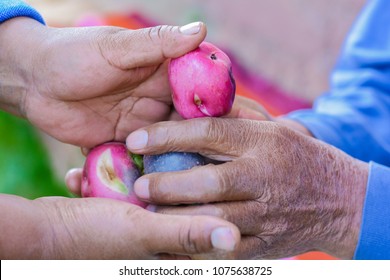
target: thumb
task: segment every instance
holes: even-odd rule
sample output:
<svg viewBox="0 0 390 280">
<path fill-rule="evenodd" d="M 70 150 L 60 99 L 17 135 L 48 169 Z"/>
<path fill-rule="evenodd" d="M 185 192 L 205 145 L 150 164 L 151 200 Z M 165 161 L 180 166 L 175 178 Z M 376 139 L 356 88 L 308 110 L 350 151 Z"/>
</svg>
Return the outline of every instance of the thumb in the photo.
<svg viewBox="0 0 390 280">
<path fill-rule="evenodd" d="M 237 247 L 240 240 L 240 234 L 238 228 L 229 222 L 215 217 L 207 216 L 191 216 L 169 215 L 147 212 L 151 216 L 143 220 L 147 222 L 147 230 L 144 231 L 145 245 L 150 253 L 156 254 L 163 253 L 186 255 L 206 255 L 208 254 L 213 255 L 217 254 L 222 256 L 231 254 Z"/>
<path fill-rule="evenodd" d="M 101 35 L 99 38 L 99 48 L 105 57 L 109 59 L 111 63 L 123 69 L 128 69 L 133 68 L 150 66 L 162 63 L 165 59 L 179 57 L 189 52 L 198 47 L 205 37 L 207 32 L 205 24 L 201 22 L 194 22 L 181 27 L 177 26 L 173 26 L 163 25 L 135 30 L 125 30 L 121 29 L 111 33 L 111 35 L 103 39 Z"/>
</svg>

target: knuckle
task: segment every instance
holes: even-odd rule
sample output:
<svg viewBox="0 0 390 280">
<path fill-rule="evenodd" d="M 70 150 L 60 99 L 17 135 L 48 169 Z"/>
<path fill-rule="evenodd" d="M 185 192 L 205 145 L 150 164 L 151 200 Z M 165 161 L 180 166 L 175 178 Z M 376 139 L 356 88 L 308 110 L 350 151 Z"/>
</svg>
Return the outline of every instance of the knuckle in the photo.
<svg viewBox="0 0 390 280">
<path fill-rule="evenodd" d="M 209 243 L 210 242 L 205 242 L 204 238 L 201 231 L 198 230 L 202 227 L 198 226 L 198 222 L 196 217 L 193 217 L 190 223 L 184 225 L 180 228 L 179 235 L 179 243 L 182 248 L 184 252 L 191 254 L 199 254 L 203 252 L 208 248 L 207 244 L 206 246 L 204 245 Z"/>
<path fill-rule="evenodd" d="M 111 49 L 121 43 L 121 42 L 117 41 L 122 37 L 117 35 L 124 29 L 112 27 L 105 27 L 99 30 L 102 32 L 96 32 L 95 42 L 96 42 L 101 51 L 107 52 L 106 51 Z"/>
<path fill-rule="evenodd" d="M 148 141 L 149 141 L 148 145 L 150 149 L 149 154 L 158 150 L 159 153 L 163 153 L 169 151 L 175 151 L 175 148 L 177 148 L 177 143 L 178 136 L 175 132 L 171 127 L 171 125 L 167 122 L 163 122 L 156 124 L 153 128 L 148 131 L 149 137 Z"/>
<path fill-rule="evenodd" d="M 202 171 L 203 183 L 204 181 L 204 187 L 209 191 L 208 198 L 209 202 L 211 202 L 217 200 L 221 200 L 221 198 L 225 198 L 229 188 L 229 179 L 224 177 L 222 172 L 219 167 L 218 169 L 216 166 L 210 165 Z"/>
<path fill-rule="evenodd" d="M 165 28 L 167 27 L 163 25 L 159 25 L 157 26 L 151 27 L 147 29 L 147 33 L 149 38 L 153 41 L 157 40 L 162 39 L 163 30 L 167 29 Z"/>
<path fill-rule="evenodd" d="M 200 133 L 197 133 L 201 139 L 206 139 L 207 141 L 214 140 L 213 137 L 215 133 L 218 128 L 217 122 L 212 118 L 203 118 L 199 123 L 197 119 L 191 121 L 194 122 L 194 123 L 193 127 L 197 129 L 196 130 Z"/>
<path fill-rule="evenodd" d="M 235 157 L 239 156 L 240 152 L 241 146 L 239 142 L 242 140 L 240 136 L 240 129 L 239 125 L 240 121 L 236 119 L 210 118 L 205 118 L 196 129 L 198 129 L 199 141 L 203 141 L 210 144 L 210 146 L 205 148 L 206 152 L 212 153 L 216 150 L 224 151 L 224 154 L 229 157 L 230 156 Z M 235 129 L 231 129 L 233 125 Z"/>
<path fill-rule="evenodd" d="M 231 198 L 234 185 L 233 179 L 229 175 L 225 173 L 223 168 L 215 168 L 214 177 L 214 181 L 216 182 L 216 186 L 220 195 L 225 198 Z"/>
<path fill-rule="evenodd" d="M 164 176 L 156 176 L 151 175 L 147 176 L 147 178 L 149 181 L 149 188 L 150 196 L 149 200 L 156 203 L 165 203 L 168 199 L 166 196 L 166 194 L 160 192 L 160 190 L 159 186 L 162 185 Z"/>
<path fill-rule="evenodd" d="M 122 57 L 126 57 L 126 54 L 130 51 L 125 47 L 131 45 L 126 42 L 129 40 L 133 40 L 135 34 L 131 32 L 131 36 L 122 36 L 127 30 L 123 28 L 115 27 L 102 27 L 98 29 L 100 32 L 96 32 L 94 43 L 95 47 L 99 52 L 102 57 L 111 65 L 121 68 L 126 68 L 122 63 Z M 117 51 L 111 51 L 115 49 Z"/>
<path fill-rule="evenodd" d="M 241 200 L 254 199 L 258 196 L 259 190 L 258 185 L 259 179 L 257 173 L 252 166 L 243 161 L 239 161 L 238 163 L 225 163 L 230 167 L 223 168 L 219 167 L 215 167 L 215 175 L 213 175 L 211 182 L 214 182 L 215 188 L 218 194 L 218 200 Z"/>
<path fill-rule="evenodd" d="M 218 143 L 229 143 L 231 139 L 232 134 L 229 132 L 231 132 L 231 128 L 229 122 L 225 119 L 221 119 L 209 118 L 210 123 L 208 127 L 209 128 L 208 132 L 208 136 L 213 139 L 216 139 Z"/>
<path fill-rule="evenodd" d="M 170 32 L 177 28 L 177 27 L 169 25 L 160 25 L 153 28 L 155 33 L 159 39 L 165 39 L 166 35 Z"/>
<path fill-rule="evenodd" d="M 150 40 L 155 44 L 161 46 L 161 55 L 166 58 L 170 56 L 168 52 L 169 50 L 170 39 L 172 39 L 172 37 L 167 35 L 176 27 L 172 26 L 164 25 L 159 25 L 147 29 L 147 35 Z"/>
<path fill-rule="evenodd" d="M 203 214 L 204 212 L 207 216 L 208 215 L 220 218 L 227 220 L 227 216 L 225 212 L 221 207 L 214 204 L 207 204 L 201 207 L 203 207 Z"/>
</svg>

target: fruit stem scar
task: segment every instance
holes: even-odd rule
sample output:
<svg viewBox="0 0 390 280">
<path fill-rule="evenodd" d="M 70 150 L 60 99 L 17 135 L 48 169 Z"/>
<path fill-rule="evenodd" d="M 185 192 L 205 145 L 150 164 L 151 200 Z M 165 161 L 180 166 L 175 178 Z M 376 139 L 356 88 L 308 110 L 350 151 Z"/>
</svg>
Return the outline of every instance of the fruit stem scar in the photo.
<svg viewBox="0 0 390 280">
<path fill-rule="evenodd" d="M 214 53 L 213 54 L 212 53 L 210 57 L 212 60 L 216 60 L 217 58 L 216 54 Z"/>
<path fill-rule="evenodd" d="M 202 102 L 198 95 L 196 93 L 194 96 L 194 103 L 198 106 L 199 106 L 203 103 Z"/>
</svg>

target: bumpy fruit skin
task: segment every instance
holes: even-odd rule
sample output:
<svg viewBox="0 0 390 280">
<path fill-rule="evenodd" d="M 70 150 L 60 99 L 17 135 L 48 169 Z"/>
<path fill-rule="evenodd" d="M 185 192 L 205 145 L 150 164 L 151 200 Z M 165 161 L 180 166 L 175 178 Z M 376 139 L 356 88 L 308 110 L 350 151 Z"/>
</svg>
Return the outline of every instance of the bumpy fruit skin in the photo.
<svg viewBox="0 0 390 280">
<path fill-rule="evenodd" d="M 169 152 L 164 154 L 156 155 L 144 155 L 143 163 L 144 165 L 144 173 L 147 174 L 157 172 L 165 172 L 186 170 L 190 169 L 196 166 L 206 165 L 206 161 L 204 157 L 196 153 L 178 152 Z"/>
<path fill-rule="evenodd" d="M 169 79 L 172 92 L 173 103 L 177 112 L 184 118 L 188 119 L 202 117 L 217 117 L 222 116 L 230 112 L 234 100 L 236 87 L 232 72 L 231 62 L 228 56 L 220 49 L 208 42 L 202 42 L 198 48 L 180 57 L 171 60 L 168 67 Z"/>
<path fill-rule="evenodd" d="M 126 148 L 125 144 L 116 142 L 109 142 L 96 147 L 91 150 L 87 156 L 84 166 L 82 182 L 82 197 L 102 197 L 125 201 L 145 208 L 147 204 L 137 198 L 133 190 L 134 181 L 142 175 L 140 171 L 134 162 L 130 153 Z"/>
</svg>

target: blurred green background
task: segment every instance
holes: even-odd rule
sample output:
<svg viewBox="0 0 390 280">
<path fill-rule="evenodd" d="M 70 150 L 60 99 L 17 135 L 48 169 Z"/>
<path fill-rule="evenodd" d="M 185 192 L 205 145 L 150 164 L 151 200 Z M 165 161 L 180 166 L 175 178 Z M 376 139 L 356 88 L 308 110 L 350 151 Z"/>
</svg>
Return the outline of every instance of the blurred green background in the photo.
<svg viewBox="0 0 390 280">
<path fill-rule="evenodd" d="M 26 121 L 8 114 L 4 112 L 0 111 L 0 175 L 0 193 L 14 194 L 31 199 L 43 196 L 70 196 L 65 187 L 64 182 L 56 176 L 48 152 L 40 134 Z"/>
</svg>

